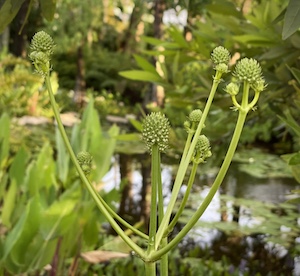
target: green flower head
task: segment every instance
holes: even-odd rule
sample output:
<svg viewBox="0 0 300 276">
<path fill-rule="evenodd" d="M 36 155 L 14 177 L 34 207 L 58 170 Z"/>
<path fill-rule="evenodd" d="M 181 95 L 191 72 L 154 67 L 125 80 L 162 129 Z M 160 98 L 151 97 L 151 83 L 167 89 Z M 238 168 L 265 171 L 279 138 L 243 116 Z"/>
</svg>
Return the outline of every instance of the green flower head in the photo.
<svg viewBox="0 0 300 276">
<path fill-rule="evenodd" d="M 52 37 L 45 32 L 44 31 L 40 31 L 33 36 L 30 47 L 32 51 L 29 55 L 29 57 L 32 61 L 35 67 L 37 73 L 44 77 L 49 73 L 51 69 L 50 62 L 50 58 L 53 53 L 54 45 L 55 47 Z"/>
<path fill-rule="evenodd" d="M 230 55 L 229 51 L 225 48 L 221 46 L 219 46 L 215 48 L 211 54 L 211 58 L 213 62 L 217 65 L 219 64 L 223 64 L 228 65 L 228 64 L 230 60 Z"/>
<path fill-rule="evenodd" d="M 262 70 L 260 65 L 257 61 L 257 60 L 250 58 L 244 58 L 237 63 L 235 68 L 233 74 L 238 80 L 242 82 L 245 81 L 250 82 L 248 83 L 253 84 L 256 82 L 260 79 L 261 79 L 262 74 Z"/>
<path fill-rule="evenodd" d="M 189 120 L 192 122 L 199 123 L 201 119 L 202 115 L 202 111 L 200 109 L 196 109 L 192 111 L 189 115 Z"/>
<path fill-rule="evenodd" d="M 52 54 L 55 46 L 54 42 L 51 36 L 45 32 L 44 31 L 40 31 L 35 34 L 32 39 L 30 48 L 34 51 L 38 52 L 42 52 L 48 55 L 49 56 Z"/>
<path fill-rule="evenodd" d="M 158 148 L 160 152 L 165 152 L 169 145 L 169 137 L 170 125 L 168 120 L 165 116 L 165 115 L 159 112 L 153 112 L 149 115 L 147 115 L 143 122 L 143 124 L 142 137 L 150 153 L 152 152 L 152 148 L 154 145 L 158 145 Z"/>
<path fill-rule="evenodd" d="M 195 149 L 195 153 L 194 158 L 193 157 L 194 162 L 201 163 L 206 162 L 204 161 L 212 155 L 211 150 L 210 143 L 208 139 L 205 135 L 200 135 L 197 142 Z"/>
<path fill-rule="evenodd" d="M 92 165 L 92 160 L 93 158 L 90 153 L 85 151 L 82 151 L 77 154 L 77 158 L 78 162 L 82 169 L 86 176 L 87 175 L 90 173 Z"/>
<path fill-rule="evenodd" d="M 239 92 L 239 85 L 233 82 L 230 83 L 226 86 L 225 91 L 226 92 L 232 96 L 234 96 L 238 94 Z"/>
</svg>

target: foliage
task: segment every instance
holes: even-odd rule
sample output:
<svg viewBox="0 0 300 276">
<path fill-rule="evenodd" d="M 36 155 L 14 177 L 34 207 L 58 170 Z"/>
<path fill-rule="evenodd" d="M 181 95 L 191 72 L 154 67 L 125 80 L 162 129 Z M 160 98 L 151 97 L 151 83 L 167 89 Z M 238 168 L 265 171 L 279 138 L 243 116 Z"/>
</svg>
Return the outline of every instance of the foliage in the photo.
<svg viewBox="0 0 300 276">
<path fill-rule="evenodd" d="M 246 56 L 253 57 L 263 62 L 265 75 L 268 88 L 259 102 L 257 111 L 251 114 L 241 138 L 241 143 L 270 142 L 276 143 L 280 146 L 278 149 L 280 153 L 285 152 L 289 148 L 280 148 L 285 143 L 280 143 L 289 131 L 278 119 L 276 115 L 294 105 L 292 99 L 298 99 L 298 90 L 293 84 L 299 70 L 299 62 L 297 58 L 300 54 L 298 44 L 300 37 L 298 30 L 283 42 L 281 38 L 281 32 L 284 24 L 293 24 L 293 20 L 298 21 L 293 17 L 286 18 L 283 24 L 279 16 L 286 6 L 286 2 L 282 1 L 263 1 L 259 2 L 253 1 L 248 9 L 231 1 L 211 1 L 205 5 L 201 16 L 202 20 L 198 20 L 194 25 L 190 26 L 192 39 L 188 41 L 185 38 L 185 34 L 174 26 L 167 29 L 165 38 L 160 40 L 149 37 L 142 38 L 152 49 L 143 51 L 138 55 L 134 56 L 141 71 L 124 71 L 119 74 L 127 78 L 152 82 L 164 87 L 165 95 L 164 112 L 166 112 L 173 125 L 177 125 L 176 118 L 180 118 L 179 112 L 197 107 L 202 107 L 207 94 L 208 86 L 207 80 L 211 74 L 210 67 L 206 60 L 210 53 L 211 47 L 223 44 L 233 53 L 232 65 L 240 57 Z M 216 143 L 227 138 L 230 127 L 231 115 L 228 109 L 229 98 L 220 89 L 216 98 L 214 110 L 209 119 L 209 125 L 215 125 L 207 131 L 212 135 L 221 138 Z M 158 59 L 156 68 L 150 65 L 149 60 L 154 56 Z M 225 85 L 230 80 L 224 77 Z M 223 16 L 225 11 L 228 16 Z M 291 1 L 290 5 L 296 2 Z M 296 109 L 292 112 L 296 114 Z"/>
<path fill-rule="evenodd" d="M 13 116 L 32 115 L 49 115 L 47 111 L 49 100 L 47 96 L 47 92 L 42 85 L 42 79 L 37 75 L 32 74 L 31 64 L 26 60 L 2 53 L 0 63 L 0 108 L 2 112 L 6 112 Z M 54 89 L 55 94 L 58 87 L 56 74 L 53 74 L 51 79 Z"/>
<path fill-rule="evenodd" d="M 0 120 L 1 136 L 0 140 L 1 150 L 1 172 L 0 176 L 1 184 L 0 196 L 1 206 L 1 247 L 1 274 L 5 271 L 13 275 L 42 270 L 45 265 L 52 263 L 63 275 L 67 259 L 78 255 L 78 251 L 94 248 L 99 243 L 98 234 L 103 217 L 97 210 L 81 186 L 77 175 L 73 169 L 69 167 L 69 159 L 66 153 L 60 134 L 56 134 L 56 147 L 54 148 L 46 141 L 38 154 L 35 158 L 24 146 L 20 146 L 15 156 L 10 156 L 9 148 L 10 138 L 10 118 L 4 113 Z M 117 128 L 113 126 L 108 133 L 104 133 L 99 123 L 99 118 L 93 106 L 92 98 L 84 113 L 81 123 L 72 129 L 73 145 L 76 150 L 86 149 L 93 153 L 94 157 L 92 178 L 97 184 L 108 170 L 115 143 L 114 137 L 118 132 Z M 118 200 L 115 193 L 105 195 L 106 201 Z M 58 264 L 51 262 L 56 258 L 60 260 Z"/>
</svg>

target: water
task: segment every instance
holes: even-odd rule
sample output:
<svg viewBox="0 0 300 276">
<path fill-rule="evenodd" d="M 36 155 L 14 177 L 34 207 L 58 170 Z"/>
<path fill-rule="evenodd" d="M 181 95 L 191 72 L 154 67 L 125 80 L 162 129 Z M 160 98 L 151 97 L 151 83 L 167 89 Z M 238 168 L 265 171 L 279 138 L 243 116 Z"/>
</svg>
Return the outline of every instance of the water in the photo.
<svg viewBox="0 0 300 276">
<path fill-rule="evenodd" d="M 277 204 L 286 201 L 290 194 L 291 190 L 299 188 L 299 184 L 292 178 L 256 178 L 245 173 L 238 171 L 237 166 L 233 164 L 224 180 L 221 187 L 213 199 L 211 203 L 200 219 L 201 222 L 217 223 L 221 221 L 220 206 L 221 208 L 221 196 L 225 194 L 234 197 L 256 200 L 261 202 Z M 181 242 L 181 246 L 186 247 L 191 238 L 194 243 L 203 248 L 212 246 L 214 240 L 220 238 L 220 233 L 217 229 L 207 228 L 196 226 L 190 231 L 188 236 Z M 194 210 L 200 205 L 202 200 L 208 192 L 214 180 L 215 176 L 206 177 L 203 176 L 196 179 L 189 203 L 189 207 Z M 116 162 L 103 180 L 105 184 L 104 188 L 107 192 L 114 188 L 119 188 L 120 178 L 119 167 Z M 165 207 L 169 203 L 172 180 L 172 167 L 163 165 L 162 170 L 163 191 Z M 243 226 L 254 227 L 261 223 L 257 218 L 252 217 L 247 208 L 242 207 L 239 211 L 239 218 L 238 223 L 242 228 Z M 140 193 L 142 182 L 142 177 L 138 169 L 133 170 L 133 198 L 135 202 L 141 201 Z M 287 250 L 281 246 L 267 243 L 266 246 L 273 250 L 276 246 L 277 256 L 286 256 Z M 300 275 L 300 257 L 294 258 L 294 275 Z M 179 197 L 184 194 L 186 187 L 182 186 Z M 230 213 L 226 219 L 231 222 L 234 216 Z M 228 208 L 233 205 L 233 201 L 227 201 Z M 251 248 L 252 239 L 248 238 L 247 243 Z M 282 232 L 290 230 L 282 227 Z M 300 237 L 295 242 L 300 243 Z"/>
</svg>

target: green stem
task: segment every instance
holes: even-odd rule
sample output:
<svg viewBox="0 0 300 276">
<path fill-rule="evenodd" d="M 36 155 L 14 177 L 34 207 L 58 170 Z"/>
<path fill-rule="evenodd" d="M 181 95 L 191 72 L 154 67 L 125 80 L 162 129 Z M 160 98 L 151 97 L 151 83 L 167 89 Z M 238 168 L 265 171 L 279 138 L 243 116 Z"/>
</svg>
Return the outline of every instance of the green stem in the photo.
<svg viewBox="0 0 300 276">
<path fill-rule="evenodd" d="M 116 222 L 102 203 L 99 198 L 100 196 L 93 186 L 91 185 L 89 181 L 86 177 L 79 164 L 71 146 L 67 135 L 63 126 L 57 106 L 53 93 L 51 84 L 49 74 L 45 77 L 45 81 L 53 111 L 57 122 L 58 127 L 70 156 L 71 159 L 82 181 L 99 208 L 108 221 L 121 238 L 131 247 L 134 252 L 142 258 L 144 258 L 145 254 L 142 248 L 132 241 L 124 232 Z"/>
<path fill-rule="evenodd" d="M 248 111 L 249 111 L 248 105 L 248 101 L 249 91 L 250 86 L 248 82 L 245 82 L 244 85 L 242 102 L 241 107 L 239 110 L 239 114 L 236 126 L 227 152 L 222 165 L 218 174 L 209 192 L 205 198 L 200 206 L 190 220 L 172 241 L 171 241 L 164 247 L 158 250 L 148 257 L 150 260 L 154 260 L 158 259 L 162 256 L 168 252 L 177 245 L 197 222 L 209 205 L 220 186 L 223 181 L 229 167 L 238 144 Z"/>
<path fill-rule="evenodd" d="M 190 194 L 191 189 L 194 182 L 194 181 L 197 171 L 198 164 L 195 162 L 193 162 L 193 166 L 192 169 L 188 182 L 187 188 L 181 203 L 179 208 L 175 216 L 169 225 L 167 229 L 167 231 L 165 235 L 167 235 L 171 232 L 173 231 L 174 227 L 176 224 L 186 205 L 188 198 Z"/>
<path fill-rule="evenodd" d="M 158 184 L 161 173 L 160 172 L 160 162 L 158 145 L 156 144 L 152 146 L 152 158 L 151 163 L 152 161 L 151 174 L 151 203 L 150 212 L 149 233 L 149 238 L 148 245 L 147 254 L 149 254 L 154 250 L 155 240 L 155 236 L 157 228 L 157 202 Z"/>
<path fill-rule="evenodd" d="M 232 159 L 238 143 L 239 139 L 245 120 L 247 113 L 240 111 L 238 120 L 233 137 L 224 160 L 219 172 L 209 192 L 198 209 L 187 224 L 185 226 L 172 241 L 169 242 L 167 246 L 157 251 L 149 257 L 154 260 L 158 259 L 167 252 L 177 245 L 197 222 L 204 212 L 210 203 L 215 194 L 219 188 L 223 180 L 228 169 Z"/>
<path fill-rule="evenodd" d="M 214 78 L 213 83 L 210 94 L 208 98 L 200 121 L 190 147 L 189 148 L 186 158 L 181 158 L 180 164 L 178 170 L 175 180 L 171 196 L 170 201 L 167 207 L 167 209 L 162 222 L 159 227 L 156 235 L 155 244 L 155 249 L 158 248 L 161 241 L 168 226 L 171 215 L 181 186 L 193 153 L 199 136 L 201 133 L 205 121 L 211 106 L 216 90 L 221 80 L 222 73 L 216 70 L 216 74 Z"/>
<path fill-rule="evenodd" d="M 146 276 L 156 276 L 156 263 L 154 262 L 145 262 L 145 272 Z"/>
<path fill-rule="evenodd" d="M 162 183 L 161 174 L 160 172 L 158 179 L 158 221 L 159 225 L 160 225 L 164 216 L 164 211 L 163 192 L 163 188 Z M 168 253 L 167 253 L 163 255 L 160 262 L 160 275 L 163 276 L 167 276 L 168 274 Z M 168 242 L 168 238 L 166 237 L 162 239 L 161 244 L 162 247 L 166 246 Z M 160 154 L 159 157 L 159 164 L 161 164 L 160 158 Z"/>
</svg>

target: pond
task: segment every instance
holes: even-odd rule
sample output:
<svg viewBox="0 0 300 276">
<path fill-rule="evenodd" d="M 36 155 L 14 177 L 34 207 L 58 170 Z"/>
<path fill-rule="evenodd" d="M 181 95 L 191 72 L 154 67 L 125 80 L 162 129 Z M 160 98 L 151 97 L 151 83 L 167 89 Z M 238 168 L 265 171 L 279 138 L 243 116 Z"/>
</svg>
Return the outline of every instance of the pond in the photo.
<svg viewBox="0 0 300 276">
<path fill-rule="evenodd" d="M 285 202 L 289 197 L 291 190 L 299 188 L 299 184 L 291 177 L 262 178 L 258 178 L 239 170 L 239 163 L 233 163 L 230 168 L 221 187 L 215 196 L 212 202 L 202 216 L 199 222 L 178 246 L 184 256 L 189 256 L 185 252 L 199 248 L 204 251 L 200 255 L 209 250 L 214 251 L 211 255 L 225 254 L 228 249 L 228 244 L 219 246 L 224 250 L 215 249 L 217 244 L 225 237 L 219 226 L 212 226 L 224 221 L 224 213 L 221 211 L 224 204 L 224 194 L 226 201 L 225 205 L 230 209 L 235 208 L 235 198 L 241 198 L 247 200 L 252 200 L 269 204 L 279 204 Z M 180 222 L 184 225 L 185 216 L 189 217 L 192 213 L 200 204 L 202 200 L 208 192 L 214 180 L 215 174 L 199 177 L 195 183 L 189 201 L 186 212 Z M 288 266 L 293 267 L 293 275 L 300 275 L 300 257 L 290 258 L 286 249 L 283 246 L 265 242 L 260 244 L 264 249 L 273 253 L 285 262 L 289 262 Z M 234 230 L 240 229 L 256 228 L 260 223 L 260 218 L 254 215 L 246 205 L 238 206 L 238 228 Z M 119 188 L 120 178 L 118 163 L 115 161 L 111 169 L 103 180 L 104 184 L 103 189 L 107 192 L 115 188 Z M 164 196 L 165 206 L 168 203 L 173 179 L 172 170 L 171 166 L 164 165 L 162 168 L 162 178 L 164 190 Z M 140 202 L 141 198 L 140 194 L 142 183 L 142 177 L 137 165 L 133 164 L 134 169 L 132 174 L 133 190 L 133 198 L 135 202 Z M 251 235 L 244 235 L 243 246 L 248 245 L 247 254 L 252 254 L 253 244 L 257 244 L 257 240 L 262 241 L 262 235 L 257 235 L 254 230 Z M 245 271 L 250 262 L 241 257 L 241 263 L 235 264 L 235 267 L 241 267 L 241 271 Z M 231 211 L 226 214 L 226 221 L 231 222 L 235 221 L 234 215 Z M 186 187 L 182 185 L 181 194 L 183 194 Z M 174 229 L 174 236 L 181 229 Z M 296 242 L 300 244 L 300 238 L 296 238 Z M 288 231 L 283 226 L 282 231 Z M 276 245 L 276 253 L 273 252 Z"/>
</svg>

